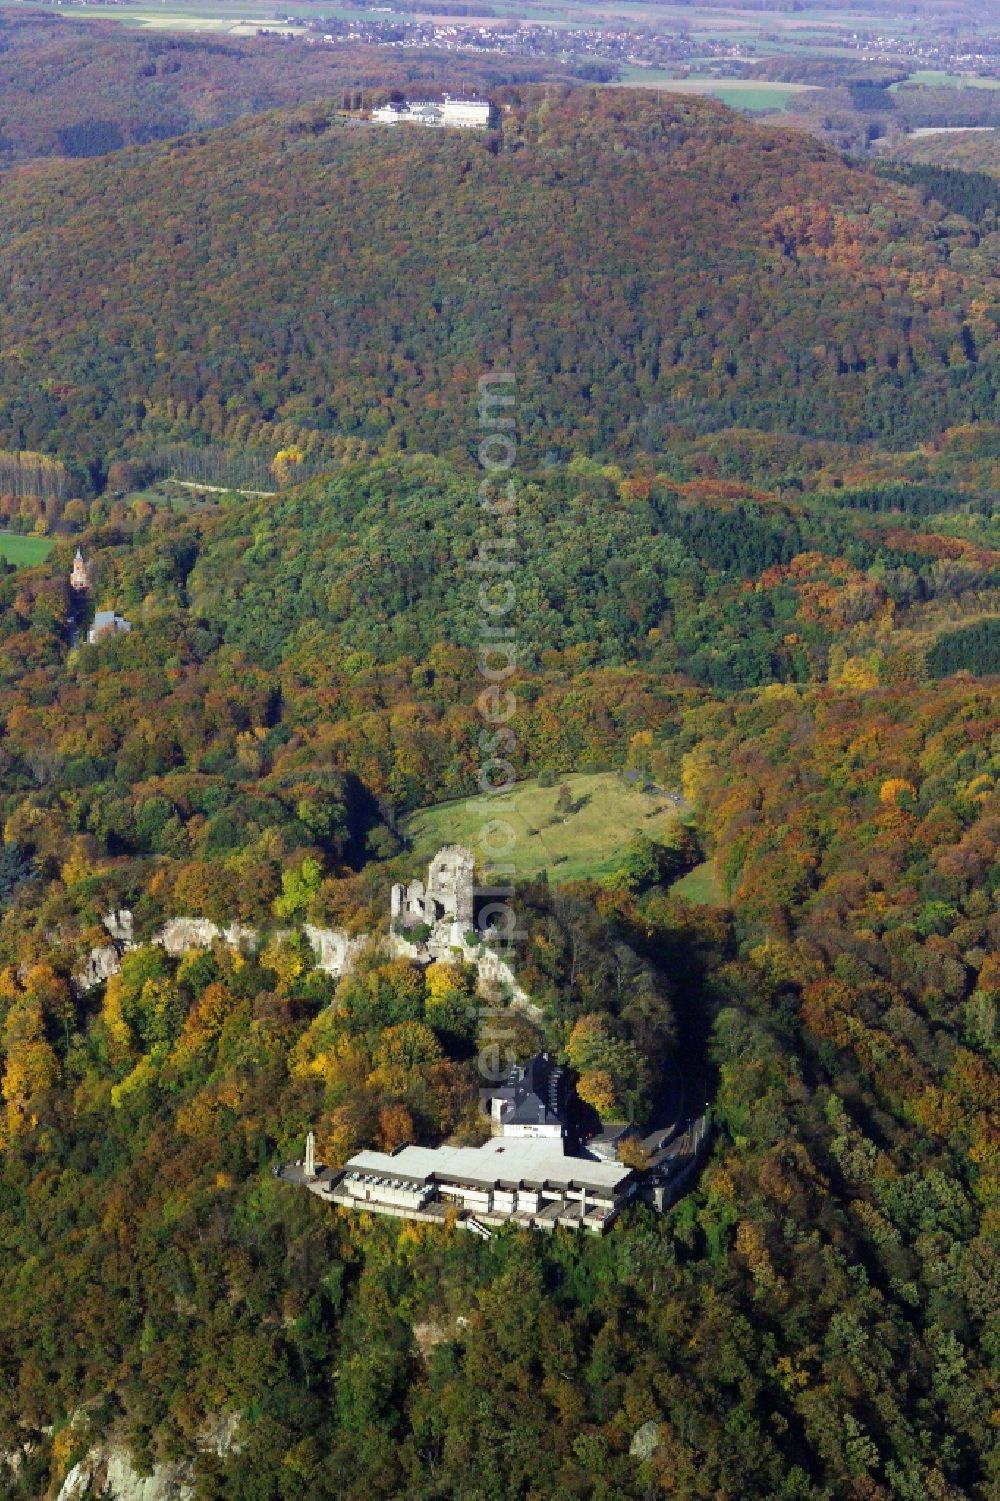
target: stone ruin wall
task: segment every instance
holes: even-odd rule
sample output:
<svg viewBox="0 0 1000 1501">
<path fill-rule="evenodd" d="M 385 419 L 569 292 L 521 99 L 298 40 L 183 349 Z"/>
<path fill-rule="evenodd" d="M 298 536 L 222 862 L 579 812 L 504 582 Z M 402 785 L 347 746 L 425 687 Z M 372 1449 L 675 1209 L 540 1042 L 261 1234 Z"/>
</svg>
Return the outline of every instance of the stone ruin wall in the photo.
<svg viewBox="0 0 1000 1501">
<path fill-rule="evenodd" d="M 426 881 L 393 886 L 390 912 L 391 928 L 387 943 L 391 955 L 426 965 L 436 960 L 459 960 L 474 965 L 484 991 L 488 996 L 510 995 L 512 1004 L 538 1020 L 540 1013 L 516 979 L 512 967 L 492 949 L 469 944 L 466 936 L 474 925 L 473 855 L 461 846 L 446 846 L 432 860 Z M 262 937 L 256 929 L 233 922 L 223 928 L 206 918 L 176 917 L 169 919 L 150 941 L 175 959 L 192 950 L 205 949 L 220 940 L 238 952 L 256 953 Z M 110 942 L 91 949 L 86 966 L 72 979 L 79 992 L 89 991 L 120 971 L 122 955 L 136 948 L 132 912 L 125 909 L 107 914 L 103 920 Z M 303 929 L 314 953 L 317 969 L 337 978 L 350 972 L 360 954 L 376 939 L 308 925 Z M 407 936 L 406 929 L 426 923 L 430 934 Z M 281 930 L 272 936 L 278 939 L 292 937 L 292 930 Z"/>
</svg>

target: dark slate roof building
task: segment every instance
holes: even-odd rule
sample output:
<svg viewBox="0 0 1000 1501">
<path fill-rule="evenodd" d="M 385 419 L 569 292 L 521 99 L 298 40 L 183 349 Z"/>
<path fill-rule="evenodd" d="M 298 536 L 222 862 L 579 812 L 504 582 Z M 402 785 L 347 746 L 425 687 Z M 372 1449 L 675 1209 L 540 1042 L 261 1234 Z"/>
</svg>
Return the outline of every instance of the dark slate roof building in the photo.
<svg viewBox="0 0 1000 1501">
<path fill-rule="evenodd" d="M 549 1054 L 540 1052 L 523 1065 L 514 1065 L 505 1083 L 490 1092 L 490 1115 L 503 1136 L 551 1136 L 560 1137 L 564 1135 L 570 1090 L 568 1071 L 553 1062 Z"/>
</svg>

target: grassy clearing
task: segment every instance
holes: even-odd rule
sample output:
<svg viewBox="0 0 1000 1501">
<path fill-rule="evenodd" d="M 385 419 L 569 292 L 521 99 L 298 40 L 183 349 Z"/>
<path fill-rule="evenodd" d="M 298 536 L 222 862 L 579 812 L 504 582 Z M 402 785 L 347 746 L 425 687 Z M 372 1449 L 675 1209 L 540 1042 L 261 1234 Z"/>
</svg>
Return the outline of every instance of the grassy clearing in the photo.
<svg viewBox="0 0 1000 1501">
<path fill-rule="evenodd" d="M 9 532 L 0 532 L 0 555 L 8 562 L 18 567 L 31 566 L 43 562 L 54 544 L 51 539 L 29 535 L 27 536 Z"/>
<path fill-rule="evenodd" d="M 707 861 L 691 870 L 672 885 L 671 894 L 680 897 L 693 904 L 702 905 L 725 906 L 727 902 L 714 862 Z"/>
<path fill-rule="evenodd" d="M 479 836 L 486 820 L 495 817 L 509 821 L 517 836 L 511 858 L 518 879 L 536 878 L 544 870 L 553 883 L 606 875 L 616 869 L 628 840 L 638 832 L 657 839 L 674 825 L 683 812 L 679 801 L 670 801 L 664 789 L 645 792 L 641 783 L 626 783 L 618 773 L 570 774 L 561 779 L 568 788 L 574 810 L 565 816 L 555 810 L 560 786 L 542 788 L 535 779 L 519 783 L 512 792 L 510 806 L 500 807 L 498 799 L 460 799 L 415 812 L 404 822 L 404 831 L 413 848 L 414 865 L 425 864 L 442 844 L 465 843 L 479 855 Z"/>
</svg>

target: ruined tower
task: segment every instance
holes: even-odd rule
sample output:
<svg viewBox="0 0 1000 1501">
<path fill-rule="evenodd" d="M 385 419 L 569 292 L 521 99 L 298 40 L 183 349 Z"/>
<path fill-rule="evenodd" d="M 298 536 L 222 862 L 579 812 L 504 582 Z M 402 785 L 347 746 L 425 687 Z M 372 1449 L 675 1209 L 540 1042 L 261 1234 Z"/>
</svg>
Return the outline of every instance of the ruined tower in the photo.
<svg viewBox="0 0 1000 1501">
<path fill-rule="evenodd" d="M 474 923 L 474 858 L 471 850 L 452 844 L 439 850 L 430 864 L 426 885 L 418 879 L 408 886 L 398 884 L 392 888 L 391 917 L 393 924 L 404 929 L 419 923 L 426 923 L 432 928 L 441 923 L 455 924 L 464 930 L 471 929 Z"/>
</svg>

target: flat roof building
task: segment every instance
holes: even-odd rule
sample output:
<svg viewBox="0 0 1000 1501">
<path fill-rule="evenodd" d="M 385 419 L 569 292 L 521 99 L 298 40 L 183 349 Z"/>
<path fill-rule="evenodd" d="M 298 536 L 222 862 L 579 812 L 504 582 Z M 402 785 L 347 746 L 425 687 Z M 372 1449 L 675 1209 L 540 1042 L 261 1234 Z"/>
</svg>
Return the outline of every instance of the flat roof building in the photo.
<svg viewBox="0 0 1000 1501">
<path fill-rule="evenodd" d="M 403 100 L 393 100 L 374 109 L 371 118 L 374 123 L 392 125 L 404 123 L 439 128 L 488 128 L 495 119 L 495 109 L 491 101 L 476 99 L 453 99 L 446 95 L 443 101 L 417 100 L 410 102 Z"/>
<path fill-rule="evenodd" d="M 393 1153 L 362 1150 L 347 1161 L 342 1177 L 328 1187 L 327 1195 L 344 1207 L 405 1217 L 436 1218 L 449 1203 L 487 1227 L 513 1219 L 524 1227 L 548 1230 L 560 1226 L 600 1233 L 606 1230 L 636 1189 L 636 1180 L 627 1166 L 566 1155 L 561 1139 L 502 1137 L 477 1148 L 405 1146 Z"/>
<path fill-rule="evenodd" d="M 446 126 L 465 128 L 487 128 L 493 120 L 494 109 L 491 102 L 477 99 L 453 99 L 446 96 L 442 108 L 442 116 L 441 123 Z"/>
</svg>

